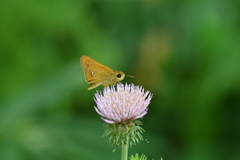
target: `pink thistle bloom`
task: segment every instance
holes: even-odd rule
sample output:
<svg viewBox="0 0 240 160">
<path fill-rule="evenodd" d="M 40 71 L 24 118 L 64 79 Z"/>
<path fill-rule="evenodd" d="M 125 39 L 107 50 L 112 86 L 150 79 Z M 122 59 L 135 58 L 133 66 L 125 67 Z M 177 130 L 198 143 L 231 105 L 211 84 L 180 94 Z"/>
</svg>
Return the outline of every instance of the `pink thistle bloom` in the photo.
<svg viewBox="0 0 240 160">
<path fill-rule="evenodd" d="M 145 115 L 147 114 L 148 106 L 152 97 L 152 94 L 148 91 L 144 92 L 144 89 L 140 86 L 136 86 L 133 84 L 126 84 L 125 86 L 122 84 L 117 84 L 117 88 L 116 90 L 113 86 L 111 87 L 105 87 L 103 91 L 104 92 L 97 92 L 94 99 L 98 107 L 94 107 L 96 111 L 106 123 L 112 124 L 119 123 L 126 121 L 133 120 L 141 118 Z"/>
</svg>

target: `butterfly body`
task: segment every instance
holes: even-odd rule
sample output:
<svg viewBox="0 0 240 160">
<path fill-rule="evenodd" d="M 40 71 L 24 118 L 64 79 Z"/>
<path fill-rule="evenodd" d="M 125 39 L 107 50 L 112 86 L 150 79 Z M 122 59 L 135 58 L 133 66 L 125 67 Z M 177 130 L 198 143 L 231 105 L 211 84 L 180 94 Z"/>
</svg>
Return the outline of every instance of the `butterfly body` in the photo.
<svg viewBox="0 0 240 160">
<path fill-rule="evenodd" d="M 90 84 L 90 85 L 88 88 L 88 90 L 92 89 L 100 85 L 102 85 L 105 87 L 109 86 L 110 85 L 114 85 L 124 79 L 125 75 L 123 72 L 111 69 L 108 67 L 98 62 L 87 56 L 83 55 L 82 57 L 81 55 L 80 62 L 82 67 L 84 71 L 85 75 L 86 82 Z"/>
</svg>

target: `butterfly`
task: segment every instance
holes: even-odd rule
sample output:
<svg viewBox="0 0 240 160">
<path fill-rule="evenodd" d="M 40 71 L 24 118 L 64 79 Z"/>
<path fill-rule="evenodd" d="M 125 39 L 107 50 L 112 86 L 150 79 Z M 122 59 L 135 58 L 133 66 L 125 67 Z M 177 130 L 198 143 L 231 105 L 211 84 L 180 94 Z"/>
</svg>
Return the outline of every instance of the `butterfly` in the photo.
<svg viewBox="0 0 240 160">
<path fill-rule="evenodd" d="M 125 78 L 126 74 L 120 71 L 114 70 L 102 64 L 87 56 L 83 55 L 80 59 L 80 63 L 83 69 L 85 74 L 85 81 L 91 85 L 88 88 L 88 90 L 90 90 L 99 86 L 100 85 L 104 85 L 102 86 L 106 87 L 110 85 L 114 85 L 117 83 L 118 83 Z M 127 76 L 132 77 L 134 76 L 131 76 L 127 75 Z"/>
</svg>

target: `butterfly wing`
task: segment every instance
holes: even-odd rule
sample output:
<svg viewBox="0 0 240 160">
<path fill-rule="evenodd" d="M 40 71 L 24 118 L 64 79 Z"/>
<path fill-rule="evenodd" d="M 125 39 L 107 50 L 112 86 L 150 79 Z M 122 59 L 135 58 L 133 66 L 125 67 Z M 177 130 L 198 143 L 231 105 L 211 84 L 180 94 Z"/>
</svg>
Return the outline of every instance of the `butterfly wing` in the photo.
<svg viewBox="0 0 240 160">
<path fill-rule="evenodd" d="M 91 84 L 96 83 L 99 85 L 101 85 L 104 80 L 108 79 L 108 77 L 113 75 L 114 73 L 115 72 L 111 69 L 103 65 L 89 57 L 83 55 L 80 60 L 81 64 L 82 67 L 85 73 L 85 78 L 87 82 Z M 94 89 L 96 87 L 95 85 Z"/>
</svg>

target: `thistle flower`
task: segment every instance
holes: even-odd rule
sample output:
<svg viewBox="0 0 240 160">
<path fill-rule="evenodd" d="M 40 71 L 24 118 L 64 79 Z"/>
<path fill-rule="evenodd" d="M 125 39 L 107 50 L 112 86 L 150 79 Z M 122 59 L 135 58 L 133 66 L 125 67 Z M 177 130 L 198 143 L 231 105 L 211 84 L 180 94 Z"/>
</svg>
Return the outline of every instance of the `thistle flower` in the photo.
<svg viewBox="0 0 240 160">
<path fill-rule="evenodd" d="M 104 126 L 105 130 L 104 136 L 106 136 L 108 142 L 113 145 L 118 146 L 130 145 L 130 146 L 134 144 L 139 143 L 139 139 L 143 140 L 141 134 L 144 130 L 139 126 L 143 123 L 141 121 L 137 120 L 147 114 L 148 108 L 147 108 L 150 103 L 151 97 L 152 99 L 152 94 L 148 91 L 145 92 L 143 88 L 139 86 L 135 86 L 134 84 L 126 84 L 125 86 L 122 84 L 117 84 L 116 90 L 114 86 L 104 88 L 103 92 L 97 92 L 94 99 L 97 105 L 95 108 L 96 112 L 100 115 L 102 119 L 106 122 Z"/>
<path fill-rule="evenodd" d="M 134 86 L 133 84 L 128 85 L 127 83 L 125 86 L 122 84 L 117 84 L 117 91 L 113 86 L 104 88 L 103 94 L 102 92 L 98 93 L 98 91 L 95 95 L 96 98 L 94 99 L 97 105 L 98 106 L 94 108 L 98 114 L 102 116 L 101 118 L 107 123 L 111 124 L 120 123 L 141 118 L 145 115 L 147 114 L 148 107 L 147 109 L 147 107 L 150 103 L 152 96 L 149 91 L 144 92 L 143 88 L 138 86 Z"/>
</svg>

